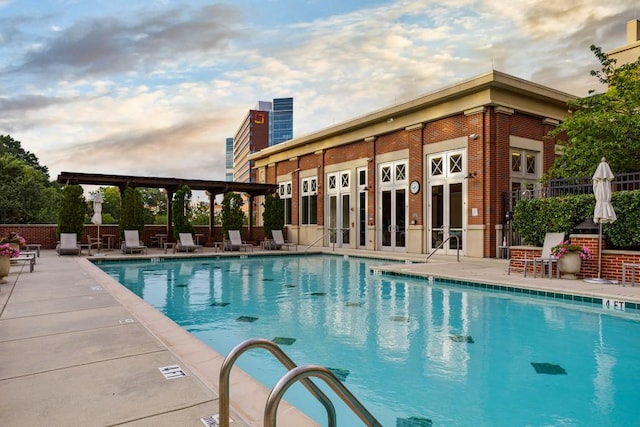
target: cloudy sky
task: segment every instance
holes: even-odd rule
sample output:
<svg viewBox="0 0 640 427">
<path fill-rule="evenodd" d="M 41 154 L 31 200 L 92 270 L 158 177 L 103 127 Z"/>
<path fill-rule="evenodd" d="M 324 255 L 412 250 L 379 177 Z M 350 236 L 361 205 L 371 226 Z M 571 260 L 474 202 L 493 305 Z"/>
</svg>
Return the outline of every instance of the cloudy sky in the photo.
<svg viewBox="0 0 640 427">
<path fill-rule="evenodd" d="M 0 0 L 0 134 L 10 135 L 48 167 L 53 180 L 60 171 L 141 175 L 224 180 L 224 140 L 234 134 L 245 114 L 260 100 L 294 96 L 294 137 L 302 135 L 435 90 L 494 69 L 582 97 L 598 83 L 588 73 L 599 65 L 589 48 L 592 43 L 609 50 L 626 44 L 625 22 L 640 17 L 639 0 L 566 0 L 550 2 L 546 0 L 259 0 L 208 1 L 190 0 Z"/>
</svg>

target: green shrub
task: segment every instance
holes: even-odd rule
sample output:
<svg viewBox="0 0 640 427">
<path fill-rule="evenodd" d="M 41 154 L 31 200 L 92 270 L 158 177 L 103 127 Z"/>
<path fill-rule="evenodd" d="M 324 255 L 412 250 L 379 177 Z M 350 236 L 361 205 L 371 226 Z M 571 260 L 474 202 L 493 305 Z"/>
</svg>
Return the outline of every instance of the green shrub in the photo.
<svg viewBox="0 0 640 427">
<path fill-rule="evenodd" d="M 282 230 L 284 227 L 284 205 L 277 192 L 274 194 L 268 194 L 265 198 L 263 216 L 263 227 L 265 235 L 269 238 L 272 238 L 272 230 Z"/>
<path fill-rule="evenodd" d="M 595 205 L 595 198 L 593 194 L 587 195 L 573 195 L 525 200 L 518 201 L 514 210 L 513 228 L 520 234 L 525 243 L 536 246 L 542 246 L 546 232 L 565 232 L 568 236 L 578 224 L 588 218 L 592 218 Z M 640 248 L 640 216 L 636 213 L 640 211 L 640 191 L 613 192 L 612 203 L 618 219 L 612 224 L 603 224 L 603 233 L 610 247 L 621 248 Z"/>
<path fill-rule="evenodd" d="M 58 233 L 76 233 L 78 241 L 82 240 L 84 219 L 87 212 L 85 200 L 82 187 L 79 185 L 68 185 L 63 188 L 58 215 Z"/>
<path fill-rule="evenodd" d="M 139 190 L 133 188 L 127 187 L 124 191 L 122 198 L 121 216 L 119 226 L 120 235 L 124 236 L 124 230 L 137 230 L 142 232 L 144 228 L 144 206 L 141 194 Z"/>
<path fill-rule="evenodd" d="M 184 185 L 179 189 L 178 189 L 174 195 L 172 204 L 173 212 L 173 233 L 175 238 L 178 239 L 180 233 L 193 233 L 193 227 L 189 220 L 191 199 L 192 193 L 189 186 Z"/>
<path fill-rule="evenodd" d="M 244 223 L 245 217 L 244 213 L 242 212 L 243 200 L 239 193 L 230 192 L 225 194 L 222 203 L 221 219 L 222 225 L 222 229 L 224 237 L 228 237 L 228 230 L 241 230 Z"/>
</svg>

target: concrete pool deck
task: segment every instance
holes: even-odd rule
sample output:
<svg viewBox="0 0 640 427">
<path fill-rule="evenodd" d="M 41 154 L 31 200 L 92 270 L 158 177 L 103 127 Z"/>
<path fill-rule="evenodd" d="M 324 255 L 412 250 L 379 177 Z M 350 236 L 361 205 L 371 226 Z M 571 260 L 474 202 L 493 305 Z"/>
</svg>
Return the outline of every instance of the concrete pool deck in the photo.
<svg viewBox="0 0 640 427">
<path fill-rule="evenodd" d="M 3 426 L 29 426 L 41 424 L 53 426 L 203 426 L 202 418 L 218 414 L 218 373 L 224 358 L 106 275 L 83 256 L 58 256 L 53 250 L 43 250 L 32 274 L 20 266 L 13 266 L 5 284 L 0 285 L 0 410 Z M 640 303 L 640 288 L 587 283 L 583 281 L 525 277 L 519 272 L 506 275 L 507 260 L 461 258 L 459 264 L 453 257 L 437 256 L 427 263 L 389 265 L 386 269 L 400 273 L 443 277 L 474 282 L 484 282 Z M 236 368 L 231 377 L 232 427 L 261 426 L 264 404 L 268 391 Z M 289 427 L 315 424 L 284 403 L 278 411 L 278 425 Z M 332 252 L 325 247 L 325 252 L 423 261 L 425 256 L 344 250 Z M 159 368 L 177 365 L 187 376 L 166 380 Z M 106 259 L 122 256 L 118 251 L 104 252 Z M 153 249 L 145 257 L 165 256 L 163 252 Z M 204 255 L 215 255 L 205 250 Z"/>
</svg>

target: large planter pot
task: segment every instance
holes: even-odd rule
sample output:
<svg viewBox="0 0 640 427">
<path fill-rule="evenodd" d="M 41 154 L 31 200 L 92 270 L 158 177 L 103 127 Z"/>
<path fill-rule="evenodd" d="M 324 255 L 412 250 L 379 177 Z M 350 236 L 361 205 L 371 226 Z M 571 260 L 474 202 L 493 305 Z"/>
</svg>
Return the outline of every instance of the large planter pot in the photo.
<svg viewBox="0 0 640 427">
<path fill-rule="evenodd" d="M 576 274 L 580 272 L 582 260 L 579 253 L 575 252 L 569 252 L 565 254 L 565 255 L 558 259 L 558 267 L 559 271 L 563 274 L 563 278 L 575 280 L 577 278 Z"/>
<path fill-rule="evenodd" d="M 0 283 L 8 283 L 5 279 L 6 276 L 8 276 L 10 269 L 10 257 L 8 256 L 0 256 Z"/>
</svg>

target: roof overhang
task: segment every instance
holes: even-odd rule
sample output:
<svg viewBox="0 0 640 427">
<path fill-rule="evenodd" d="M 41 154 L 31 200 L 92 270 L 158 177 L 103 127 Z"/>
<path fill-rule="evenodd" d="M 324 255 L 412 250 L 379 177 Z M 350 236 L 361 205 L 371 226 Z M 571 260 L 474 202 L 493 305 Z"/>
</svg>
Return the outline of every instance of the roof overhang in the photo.
<svg viewBox="0 0 640 427">
<path fill-rule="evenodd" d="M 252 183 L 221 181 L 214 181 L 204 180 L 162 177 L 147 177 L 123 175 L 93 174 L 70 172 L 61 172 L 57 178 L 58 182 L 66 185 L 75 184 L 97 185 L 102 186 L 116 186 L 120 188 L 130 187 L 133 188 L 162 188 L 173 193 L 185 184 L 192 190 L 202 190 L 214 195 L 230 192 L 246 193 L 252 196 L 259 196 L 274 193 L 278 188 L 277 184 Z"/>
</svg>

